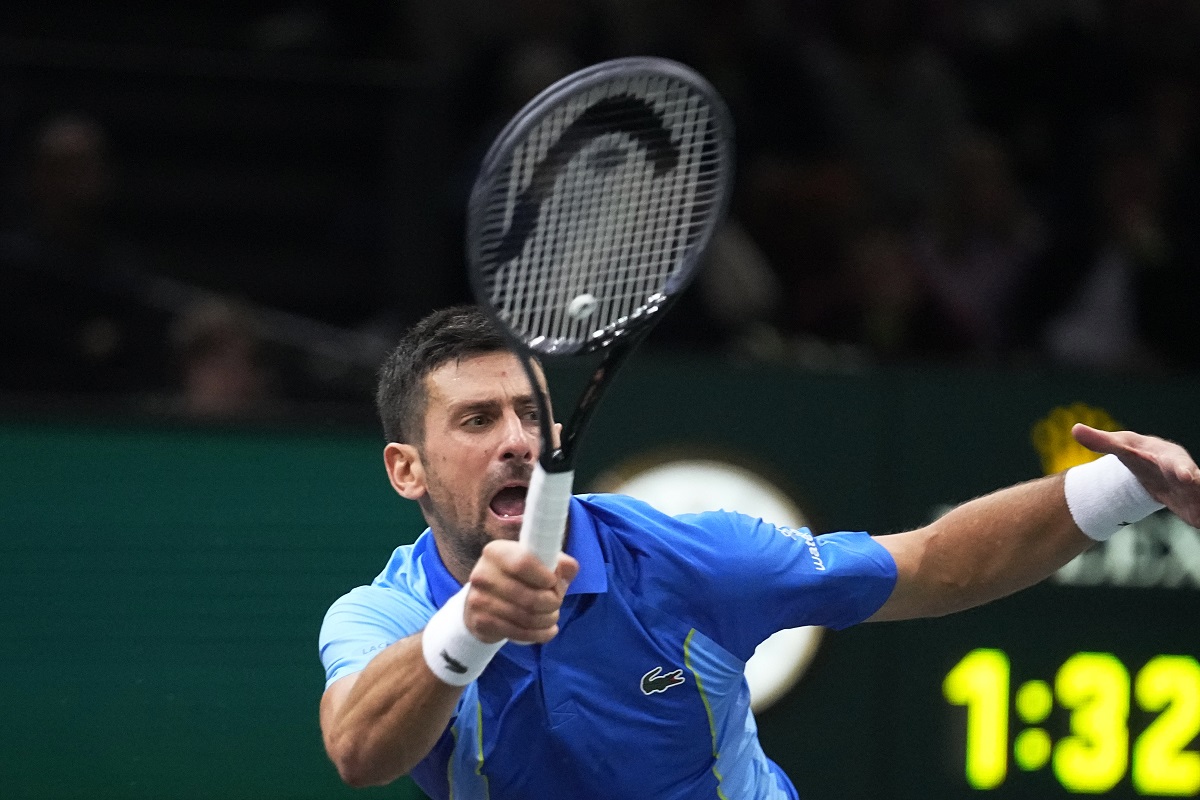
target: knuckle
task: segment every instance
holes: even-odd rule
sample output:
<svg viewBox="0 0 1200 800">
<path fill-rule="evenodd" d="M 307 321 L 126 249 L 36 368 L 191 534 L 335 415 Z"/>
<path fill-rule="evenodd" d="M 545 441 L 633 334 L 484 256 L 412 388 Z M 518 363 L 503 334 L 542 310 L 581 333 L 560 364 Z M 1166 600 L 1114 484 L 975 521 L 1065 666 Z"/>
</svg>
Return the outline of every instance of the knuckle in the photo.
<svg viewBox="0 0 1200 800">
<path fill-rule="evenodd" d="M 536 611 L 524 615 L 522 622 L 532 628 L 544 628 L 554 624 L 557 620 L 557 611 Z"/>
<path fill-rule="evenodd" d="M 528 560 L 522 566 L 524 573 L 528 578 L 530 584 L 538 588 L 547 588 L 554 585 L 557 580 L 555 574 L 548 569 L 541 561 L 531 554 L 527 554 Z"/>
<path fill-rule="evenodd" d="M 472 585 L 472 589 L 467 596 L 464 605 L 464 616 L 478 616 L 485 605 L 485 599 L 478 586 Z"/>
<path fill-rule="evenodd" d="M 498 565 L 508 566 L 519 560 L 524 554 L 523 549 L 517 542 L 503 539 L 498 539 L 488 542 L 485 546 L 482 553 L 482 557 Z"/>
<path fill-rule="evenodd" d="M 534 644 L 544 643 L 545 639 L 542 637 L 540 632 L 532 629 L 520 628 L 515 628 L 509 638 L 513 640 L 525 643 Z"/>
<path fill-rule="evenodd" d="M 496 620 L 488 615 L 482 614 L 468 619 L 466 622 L 468 630 L 479 639 L 492 638 L 502 635 Z"/>
<path fill-rule="evenodd" d="M 561 605 L 561 599 L 554 593 L 548 590 L 541 590 L 531 594 L 527 606 L 532 611 L 536 613 L 543 614 L 551 612 L 556 612 Z"/>
<path fill-rule="evenodd" d="M 478 566 L 469 577 L 471 589 L 467 596 L 467 603 L 470 604 L 473 599 L 485 593 L 492 591 L 494 584 L 494 577 L 486 570 L 481 570 Z"/>
<path fill-rule="evenodd" d="M 502 553 L 503 565 L 510 571 L 516 573 L 522 573 L 529 569 L 529 564 L 533 556 L 522 548 L 510 548 Z"/>
<path fill-rule="evenodd" d="M 467 600 L 464 606 L 464 615 L 477 618 L 487 616 L 490 612 L 492 604 L 489 597 L 483 593 L 473 591 L 468 594 Z"/>
<path fill-rule="evenodd" d="M 532 628 L 528 629 L 524 636 L 527 640 L 538 643 L 544 643 L 549 641 L 556 634 L 556 629 L 551 630 L 544 628 Z"/>
<path fill-rule="evenodd" d="M 497 575 L 501 572 L 501 568 L 494 555 L 489 558 L 486 554 L 479 559 L 471 571 L 469 577 L 469 581 L 473 584 L 477 584 L 481 582 L 489 582 L 494 581 Z"/>
</svg>

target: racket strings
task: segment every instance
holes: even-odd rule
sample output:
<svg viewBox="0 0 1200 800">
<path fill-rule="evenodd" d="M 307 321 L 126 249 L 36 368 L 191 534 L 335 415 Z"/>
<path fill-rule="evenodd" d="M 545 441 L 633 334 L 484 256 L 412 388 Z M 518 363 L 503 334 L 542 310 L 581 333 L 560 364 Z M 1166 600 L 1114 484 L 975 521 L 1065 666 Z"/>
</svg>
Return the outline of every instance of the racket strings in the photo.
<svg viewBox="0 0 1200 800">
<path fill-rule="evenodd" d="M 493 248 L 528 209 L 530 195 L 538 193 L 537 220 L 515 259 L 495 266 L 489 287 L 491 300 L 510 325 L 527 337 L 580 342 L 648 309 L 680 270 L 721 204 L 721 168 L 713 121 L 706 99 L 689 86 L 667 78 L 642 76 L 603 83 L 577 95 L 541 121 L 497 173 L 483 249 Z M 612 104 L 588 118 L 591 135 L 585 146 L 559 163 L 547 164 L 548 153 L 569 134 L 572 124 L 610 98 L 633 98 L 627 106 Z M 644 145 L 656 132 L 637 129 L 632 112 L 653 108 L 655 121 L 667 131 L 675 165 L 663 175 L 655 166 L 672 160 Z M 551 186 L 537 185 L 548 174 L 554 177 Z"/>
</svg>

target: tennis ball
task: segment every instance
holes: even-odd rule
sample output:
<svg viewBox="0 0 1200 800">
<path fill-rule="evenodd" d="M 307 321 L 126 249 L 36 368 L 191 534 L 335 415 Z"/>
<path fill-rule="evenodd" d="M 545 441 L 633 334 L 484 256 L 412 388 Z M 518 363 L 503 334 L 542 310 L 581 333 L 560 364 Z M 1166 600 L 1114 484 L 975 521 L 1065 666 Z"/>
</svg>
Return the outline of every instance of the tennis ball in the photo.
<svg viewBox="0 0 1200 800">
<path fill-rule="evenodd" d="M 572 319 L 579 320 L 583 320 L 589 317 L 595 312 L 598 307 L 598 301 L 596 297 L 589 293 L 584 293 L 579 295 L 572 300 L 567 308 L 567 313 Z"/>
</svg>

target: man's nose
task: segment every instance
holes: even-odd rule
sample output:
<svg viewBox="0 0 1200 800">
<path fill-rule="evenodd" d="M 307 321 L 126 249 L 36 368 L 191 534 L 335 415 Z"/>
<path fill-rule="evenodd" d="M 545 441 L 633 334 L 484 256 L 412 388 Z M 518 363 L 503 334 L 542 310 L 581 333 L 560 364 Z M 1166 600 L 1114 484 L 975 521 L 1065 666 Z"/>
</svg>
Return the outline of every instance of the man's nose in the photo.
<svg viewBox="0 0 1200 800">
<path fill-rule="evenodd" d="M 531 431 L 518 414 L 510 412 L 505 415 L 501 455 L 503 460 L 515 460 L 530 461 L 536 456 L 537 438 L 536 431 Z"/>
</svg>

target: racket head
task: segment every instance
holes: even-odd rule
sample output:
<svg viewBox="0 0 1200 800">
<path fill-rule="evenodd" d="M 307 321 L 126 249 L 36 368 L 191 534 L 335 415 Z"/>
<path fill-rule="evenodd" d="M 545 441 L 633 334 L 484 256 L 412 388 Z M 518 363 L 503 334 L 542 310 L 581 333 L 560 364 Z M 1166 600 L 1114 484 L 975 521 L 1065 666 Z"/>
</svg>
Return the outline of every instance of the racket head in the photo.
<svg viewBox="0 0 1200 800">
<path fill-rule="evenodd" d="M 733 182 L 733 128 L 728 108 L 710 84 L 691 68 L 662 58 L 634 57 L 604 62 L 573 73 L 540 93 L 511 120 L 487 152 L 470 196 L 467 231 L 468 269 L 476 299 L 515 344 L 542 357 L 585 355 L 624 341 L 637 341 L 690 283 L 715 230 L 727 210 Z"/>
</svg>

